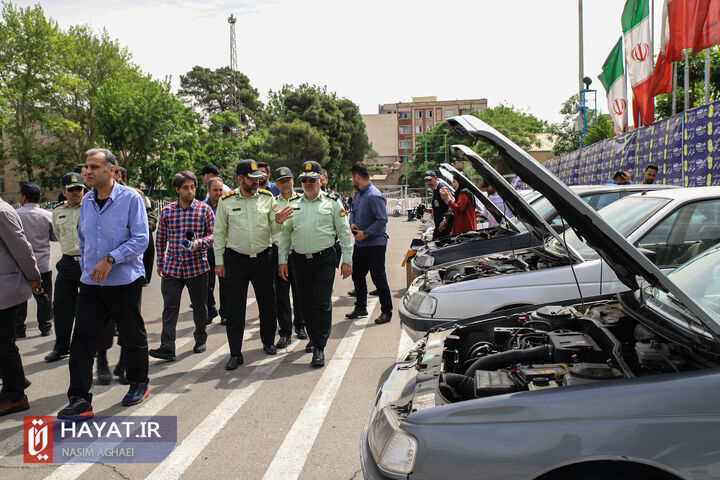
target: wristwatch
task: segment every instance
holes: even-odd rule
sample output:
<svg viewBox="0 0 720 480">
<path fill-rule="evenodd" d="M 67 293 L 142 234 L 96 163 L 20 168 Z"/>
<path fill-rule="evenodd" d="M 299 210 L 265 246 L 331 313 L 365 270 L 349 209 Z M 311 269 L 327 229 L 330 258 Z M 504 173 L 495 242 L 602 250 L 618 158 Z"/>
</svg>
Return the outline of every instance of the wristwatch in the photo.
<svg viewBox="0 0 720 480">
<path fill-rule="evenodd" d="M 116 263 L 116 259 L 110 254 L 109 253 L 106 257 L 107 262 L 111 264 L 115 264 Z"/>
</svg>

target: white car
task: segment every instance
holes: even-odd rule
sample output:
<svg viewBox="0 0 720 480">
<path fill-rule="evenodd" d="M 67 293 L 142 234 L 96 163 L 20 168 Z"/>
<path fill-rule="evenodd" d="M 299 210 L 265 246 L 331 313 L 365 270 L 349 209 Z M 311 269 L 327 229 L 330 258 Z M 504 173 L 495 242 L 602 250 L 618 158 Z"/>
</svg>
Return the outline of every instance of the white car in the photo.
<svg viewBox="0 0 720 480">
<path fill-rule="evenodd" d="M 573 230 L 569 229 L 559 236 L 518 194 L 511 204 L 518 217 L 542 242 L 540 246 L 471 258 L 433 267 L 413 282 L 399 306 L 401 321 L 413 338 L 418 338 L 430 328 L 439 324 L 497 311 L 582 297 L 591 297 L 629 289 L 602 258 L 603 239 L 595 237 L 583 242 Z M 720 187 L 703 187 L 688 189 L 670 189 L 631 195 L 609 205 L 598 212 L 607 225 L 601 226 L 606 230 L 613 229 L 646 254 L 662 269 L 667 271 L 720 241 Z M 556 208 L 564 219 L 573 218 L 574 227 L 583 235 L 582 221 L 592 221 L 583 209 L 591 208 L 509 140 L 479 120 L 472 116 L 470 128 L 476 136 L 496 146 L 525 182 L 541 192 Z M 454 153 L 471 164 L 485 178 L 498 177 L 497 173 L 473 151 L 458 144 L 452 147 Z M 528 165 L 543 172 L 540 179 L 529 170 Z"/>
</svg>

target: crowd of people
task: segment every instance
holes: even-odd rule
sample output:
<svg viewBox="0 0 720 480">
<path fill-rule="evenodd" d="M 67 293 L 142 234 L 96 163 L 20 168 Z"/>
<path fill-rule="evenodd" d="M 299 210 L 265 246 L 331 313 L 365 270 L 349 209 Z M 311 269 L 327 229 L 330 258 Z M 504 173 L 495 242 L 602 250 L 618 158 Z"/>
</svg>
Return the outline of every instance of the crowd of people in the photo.
<svg viewBox="0 0 720 480">
<path fill-rule="evenodd" d="M 204 201 L 197 200 L 198 178 L 192 171 L 177 172 L 170 181 L 177 198 L 156 214 L 149 199 L 140 190 L 127 186 L 128 175 L 108 149 L 93 149 L 86 152 L 85 163 L 63 176 L 61 200 L 51 213 L 39 207 L 41 188 L 33 183 L 24 184 L 19 211 L 0 198 L 0 299 L 0 416 L 30 408 L 24 390 L 31 384 L 24 372 L 16 339 L 26 335 L 27 300 L 35 297 L 40 335 L 49 336 L 55 329 L 55 344 L 44 360 L 52 363 L 68 357 L 69 370 L 68 405 L 57 414 L 62 419 L 85 419 L 93 416 L 92 398 L 93 364 L 100 384 L 112 382 L 107 356 L 115 335 L 121 351 L 113 374 L 130 389 L 122 399 L 124 407 L 142 403 L 149 393 L 149 357 L 174 362 L 178 318 L 182 293 L 187 288 L 193 314 L 195 355 L 206 351 L 207 327 L 219 314 L 231 352 L 224 368 L 235 371 L 242 363 L 248 287 L 252 284 L 258 307 L 262 350 L 272 356 L 298 339 L 308 341 L 304 350 L 312 354 L 310 366 L 325 366 L 325 349 L 332 327 L 332 290 L 337 268 L 344 279 L 352 276 L 356 301 L 350 319 L 368 316 L 366 276 L 369 272 L 380 297 L 381 312 L 375 323 L 390 323 L 393 307 L 385 269 L 387 210 L 385 197 L 372 185 L 366 164 L 354 164 L 350 172 L 357 193 L 350 213 L 337 194 L 327 190 L 327 174 L 316 161 L 304 162 L 297 178 L 289 167 L 276 168 L 271 183 L 269 165 L 250 159 L 239 160 L 235 170 L 238 189 L 229 188 L 214 165 L 207 165 L 199 175 L 208 193 Z M 150 350 L 142 310 L 142 291 L 150 282 L 154 268 L 159 277 L 163 306 L 159 346 Z M 58 241 L 62 252 L 53 289 L 49 244 Z M 295 177 L 301 182 L 302 193 L 295 193 Z M 219 303 L 215 299 L 215 284 L 219 290 Z"/>
</svg>

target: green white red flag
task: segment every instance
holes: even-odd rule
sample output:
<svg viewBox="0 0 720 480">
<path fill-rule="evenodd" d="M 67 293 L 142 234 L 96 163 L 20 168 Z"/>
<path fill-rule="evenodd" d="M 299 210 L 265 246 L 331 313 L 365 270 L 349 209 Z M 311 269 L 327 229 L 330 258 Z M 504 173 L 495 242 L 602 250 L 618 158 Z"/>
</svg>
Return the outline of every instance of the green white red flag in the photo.
<svg viewBox="0 0 720 480">
<path fill-rule="evenodd" d="M 634 95 L 633 102 L 633 114 L 636 127 L 640 125 L 639 120 L 645 125 L 652 123 L 654 115 L 652 97 L 650 93 L 653 64 L 650 47 L 651 43 L 649 12 L 649 5 L 648 0 L 627 0 L 622 15 L 623 40 L 625 52 L 625 61 L 627 68 L 627 74 L 631 84 Z"/>
<path fill-rule="evenodd" d="M 613 122 L 614 134 L 617 135 L 626 131 L 628 118 L 627 115 L 627 105 L 628 107 L 626 79 L 623 64 L 623 38 L 620 38 L 614 47 L 603 65 L 599 79 L 606 90 L 609 114 Z"/>
</svg>

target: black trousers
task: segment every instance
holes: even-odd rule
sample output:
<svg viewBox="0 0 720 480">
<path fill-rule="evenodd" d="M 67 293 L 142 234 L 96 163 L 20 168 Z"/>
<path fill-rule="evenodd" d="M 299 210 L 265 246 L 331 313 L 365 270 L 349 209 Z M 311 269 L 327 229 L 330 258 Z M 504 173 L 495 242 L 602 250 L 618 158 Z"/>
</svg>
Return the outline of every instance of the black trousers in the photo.
<svg viewBox="0 0 720 480">
<path fill-rule="evenodd" d="M 226 330 L 232 357 L 241 354 L 246 317 L 246 306 L 248 286 L 252 282 L 259 310 L 261 342 L 265 345 L 274 344 L 277 325 L 274 287 L 275 265 L 271 247 L 259 254 L 254 258 L 236 252 L 228 248 L 225 252 L 224 257 L 226 286 L 229 292 Z"/>
<path fill-rule="evenodd" d="M 35 300 L 37 304 L 37 314 L 36 316 L 39 330 L 42 332 L 50 331 L 52 324 L 53 313 L 52 306 L 52 271 L 41 273 L 43 293 L 39 294 L 33 294 Z M 27 315 L 27 301 L 17 305 L 16 322 L 16 333 L 21 336 L 25 334 L 26 330 L 25 322 Z"/>
<path fill-rule="evenodd" d="M 211 247 L 207 252 L 209 266 L 210 268 L 208 279 L 208 298 L 207 302 L 208 308 L 208 318 L 211 318 L 219 314 L 221 318 L 227 318 L 227 291 L 225 278 L 217 277 L 219 287 L 220 307 L 221 308 L 217 309 L 214 293 L 216 279 L 216 275 L 214 271 L 216 265 L 214 253 L 213 249 Z"/>
<path fill-rule="evenodd" d="M 289 260 L 289 267 L 294 271 L 298 293 L 301 298 L 301 306 L 306 325 L 307 332 L 315 347 L 324 348 L 330 335 L 332 322 L 332 292 L 335 275 L 335 269 L 336 255 L 334 247 L 330 247 L 308 258 L 303 254 L 291 253 Z"/>
<path fill-rule="evenodd" d="M 153 238 L 153 234 L 151 231 L 149 234 L 149 242 L 147 247 L 143 255 L 143 264 L 145 272 L 145 284 L 149 284 L 151 280 L 153 271 L 155 268 L 155 243 Z"/>
<path fill-rule="evenodd" d="M 54 315 L 55 333 L 56 339 L 54 349 L 62 354 L 66 354 L 69 350 L 71 336 L 76 310 L 77 297 L 80 284 L 81 273 L 81 269 L 78 262 L 72 257 L 67 255 L 63 255 L 56 265 L 57 271 L 57 275 L 55 283 L 54 302 Z"/>
<path fill-rule="evenodd" d="M 24 372 L 21 357 L 16 344 L 15 328 L 18 305 L 9 308 L 0 310 L 0 377 L 3 381 L 2 392 L 8 396 L 10 400 L 15 401 L 21 399 L 24 395 Z"/>
<path fill-rule="evenodd" d="M 122 338 L 122 345 L 126 358 L 126 376 L 129 382 L 148 382 L 148 354 L 147 335 L 141 313 L 141 295 L 144 278 L 140 277 L 130 284 L 117 286 L 101 286 L 81 284 L 77 299 L 76 318 L 70 349 L 69 367 L 70 371 L 70 384 L 67 397 L 79 396 L 91 402 L 92 398 L 90 391 L 93 378 L 92 368 L 98 339 L 106 325 L 113 317 L 116 321 L 119 334 Z"/>
<path fill-rule="evenodd" d="M 175 352 L 176 329 L 183 287 L 187 287 L 193 310 L 193 318 L 195 326 L 194 337 L 196 344 L 206 344 L 207 333 L 206 333 L 208 313 L 207 307 L 208 279 L 209 271 L 197 276 L 183 279 L 165 275 L 161 279 L 161 288 L 164 304 L 162 320 L 161 346 Z"/>
<path fill-rule="evenodd" d="M 391 313 L 393 309 L 392 304 L 392 298 L 387 279 L 385 268 L 385 262 L 386 246 L 377 246 L 357 247 L 357 244 L 353 251 L 353 268 L 352 277 L 356 293 L 355 309 L 364 310 L 367 308 L 367 287 L 366 278 L 368 271 L 378 291 L 381 308 L 382 313 Z"/>
<path fill-rule="evenodd" d="M 297 287 L 294 281 L 294 275 L 292 270 L 289 265 L 289 269 L 288 281 L 284 280 L 276 274 L 274 277 L 275 285 L 275 298 L 277 309 L 278 335 L 283 336 L 291 336 L 293 327 L 300 329 L 305 327 L 305 323 L 302 311 L 299 295 L 297 291 Z M 277 245 L 273 245 L 273 252 L 275 260 L 275 272 L 277 272 Z M 292 291 L 293 307 L 290 302 L 290 293 Z M 294 322 L 291 318 L 294 309 Z"/>
</svg>

